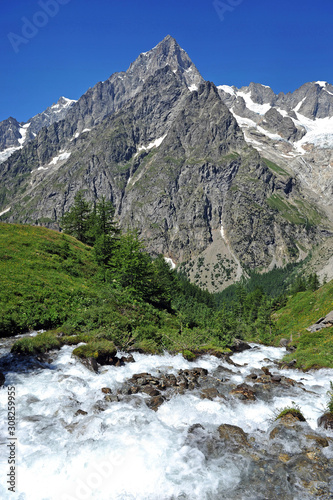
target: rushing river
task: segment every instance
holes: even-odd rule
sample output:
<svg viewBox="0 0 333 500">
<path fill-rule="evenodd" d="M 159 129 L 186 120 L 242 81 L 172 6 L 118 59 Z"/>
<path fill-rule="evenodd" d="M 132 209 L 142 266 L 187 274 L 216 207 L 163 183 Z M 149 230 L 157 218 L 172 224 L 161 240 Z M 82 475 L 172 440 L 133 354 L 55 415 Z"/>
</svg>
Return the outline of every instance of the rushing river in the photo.
<svg viewBox="0 0 333 500">
<path fill-rule="evenodd" d="M 156 500 L 189 499 L 193 500 L 242 499 L 270 500 L 279 499 L 331 498 L 332 484 L 333 432 L 317 428 L 317 418 L 324 413 L 330 380 L 333 380 L 333 370 L 326 369 L 304 373 L 296 370 L 280 370 L 276 363 L 285 353 L 285 349 L 251 345 L 253 349 L 232 355 L 233 364 L 212 356 L 204 356 L 191 363 L 179 355 L 149 356 L 137 353 L 133 354 L 135 361 L 120 367 L 103 366 L 96 375 L 70 356 L 74 347 L 64 347 L 47 363 L 13 358 L 5 347 L 1 351 L 0 369 L 6 376 L 5 387 L 0 391 L 1 403 L 1 419 L 0 498 L 27 500 L 81 500 L 86 499 L 111 500 Z M 326 477 L 319 475 L 313 490 L 287 478 L 288 456 L 294 457 L 294 441 L 282 437 L 272 445 L 268 437 L 277 410 L 293 403 L 299 405 L 311 430 L 327 438 L 330 442 L 320 451 Z M 216 397 L 202 399 L 199 389 L 174 394 L 154 411 L 145 404 L 147 395 L 140 393 L 125 397 L 119 402 L 106 402 L 101 388 L 110 388 L 113 395 L 135 374 L 146 372 L 157 378 L 195 367 L 205 368 L 220 387 L 225 387 L 225 392 Z M 229 394 L 232 388 L 245 382 L 251 387 L 256 382 L 247 376 L 251 373 L 259 373 L 262 366 L 268 367 L 271 373 L 290 378 L 296 383 L 287 387 L 277 383 L 273 389 L 257 393 L 256 400 L 245 401 Z M 16 493 L 8 491 L 6 481 L 8 471 L 7 386 L 14 386 L 16 391 L 17 440 L 16 445 Z M 250 452 L 222 445 L 216 436 L 216 430 L 222 423 L 240 427 L 248 436 Z M 270 472 L 261 463 L 273 463 L 274 452 L 282 458 L 272 465 L 271 491 L 265 492 L 265 483 Z M 320 486 L 324 490 L 322 496 L 316 493 Z M 290 484 L 284 485 L 285 475 Z"/>
</svg>

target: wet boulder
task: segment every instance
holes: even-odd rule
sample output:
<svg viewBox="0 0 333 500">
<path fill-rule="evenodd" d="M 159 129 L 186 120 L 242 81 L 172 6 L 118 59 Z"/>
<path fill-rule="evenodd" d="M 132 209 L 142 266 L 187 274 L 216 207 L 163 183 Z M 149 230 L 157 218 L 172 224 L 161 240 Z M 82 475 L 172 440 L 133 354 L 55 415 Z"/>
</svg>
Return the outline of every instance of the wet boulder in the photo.
<svg viewBox="0 0 333 500">
<path fill-rule="evenodd" d="M 236 339 L 235 338 L 230 348 L 232 352 L 244 352 L 242 351 L 247 350 L 251 349 L 251 346 L 242 340 L 240 339 Z"/>
<path fill-rule="evenodd" d="M 218 427 L 219 438 L 224 441 L 225 446 L 231 449 L 237 450 L 252 447 L 248 440 L 248 435 L 240 427 L 228 424 L 223 424 Z"/>
<path fill-rule="evenodd" d="M 157 411 L 160 406 L 164 403 L 165 399 L 163 396 L 159 395 L 157 396 L 151 397 L 146 403 L 149 408 L 154 411 Z"/>
<path fill-rule="evenodd" d="M 89 413 L 81 409 L 80 409 L 76 411 L 75 416 L 84 416 L 88 414 Z"/>
<path fill-rule="evenodd" d="M 108 394 L 104 397 L 104 401 L 111 402 L 118 402 L 120 400 L 119 397 L 119 396 Z"/>
<path fill-rule="evenodd" d="M 271 376 L 272 375 L 268 367 L 264 366 L 261 369 L 264 374 L 268 376 Z"/>
<path fill-rule="evenodd" d="M 106 387 L 102 388 L 101 391 L 105 394 L 111 394 L 112 392 L 112 390 L 110 388 Z"/>
<path fill-rule="evenodd" d="M 220 393 L 218 391 L 215 387 L 210 387 L 212 388 L 207 388 L 202 390 L 200 394 L 201 399 L 207 399 L 212 400 L 217 397 L 221 397 Z"/>
<path fill-rule="evenodd" d="M 233 389 L 231 390 L 230 394 L 236 397 L 241 400 L 249 400 L 253 401 L 256 400 L 255 392 L 253 391 L 251 387 L 244 383 L 237 386 Z"/>
<path fill-rule="evenodd" d="M 282 338 L 279 343 L 279 346 L 282 347 L 287 347 L 290 342 L 290 339 Z"/>
<path fill-rule="evenodd" d="M 325 429 L 333 429 L 333 414 L 329 412 L 328 412 L 319 417 L 317 423 L 319 427 L 323 427 Z"/>
<path fill-rule="evenodd" d="M 287 363 L 283 362 L 278 362 L 278 366 L 282 369 L 295 368 L 295 366 L 297 362 L 294 358 L 293 360 Z"/>
<path fill-rule="evenodd" d="M 155 388 L 149 385 L 143 388 L 142 392 L 152 397 L 155 397 L 160 395 L 160 391 L 159 391 Z"/>
<path fill-rule="evenodd" d="M 86 358 L 79 358 L 80 361 L 86 368 L 95 373 L 98 373 L 98 364 L 95 358 L 93 357 L 88 357 Z"/>
<path fill-rule="evenodd" d="M 270 384 L 272 382 L 271 377 L 270 375 L 263 375 L 259 377 L 258 377 L 256 381 L 256 383 L 266 384 Z"/>
<path fill-rule="evenodd" d="M 292 486 L 293 490 L 298 493 L 296 498 L 302 498 L 299 495 L 301 487 L 301 492 L 304 498 L 319 498 L 325 500 L 331 499 L 330 478 L 330 470 L 331 468 L 327 459 L 322 453 L 316 453 L 308 452 L 293 456 L 286 466 L 290 486 Z"/>
<path fill-rule="evenodd" d="M 126 357 L 124 356 L 120 359 L 125 363 L 131 363 L 135 362 L 135 360 L 133 356 L 134 355 L 130 355 Z"/>
<path fill-rule="evenodd" d="M 103 339 L 95 341 L 92 341 L 78 347 L 73 351 L 73 356 L 80 360 L 83 364 L 94 371 L 98 371 L 96 369 L 96 363 L 102 365 L 114 365 L 118 359 L 116 356 L 117 350 L 113 343 L 113 342 Z"/>
</svg>

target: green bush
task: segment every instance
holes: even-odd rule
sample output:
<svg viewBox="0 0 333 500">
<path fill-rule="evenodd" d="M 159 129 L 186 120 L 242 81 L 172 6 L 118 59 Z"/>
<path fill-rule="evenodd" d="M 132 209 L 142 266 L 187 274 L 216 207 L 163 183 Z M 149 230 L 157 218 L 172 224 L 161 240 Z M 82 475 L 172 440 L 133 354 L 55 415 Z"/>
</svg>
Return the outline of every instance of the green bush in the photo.
<svg viewBox="0 0 333 500">
<path fill-rule="evenodd" d="M 78 347 L 73 351 L 73 355 L 82 358 L 95 358 L 98 362 L 103 361 L 107 361 L 116 356 L 117 350 L 113 342 L 103 339 L 99 340 L 95 340 L 91 341 L 84 345 Z"/>
<path fill-rule="evenodd" d="M 182 353 L 183 357 L 188 361 L 193 361 L 195 360 L 197 356 L 190 351 L 188 350 L 183 350 Z"/>
<path fill-rule="evenodd" d="M 11 351 L 13 353 L 23 355 L 33 355 L 37 354 L 44 353 L 52 349 L 59 349 L 62 345 L 60 341 L 54 332 L 45 332 L 41 333 L 34 337 L 27 337 L 20 339 L 12 346 Z"/>
<path fill-rule="evenodd" d="M 301 411 L 300 407 L 292 401 L 292 405 L 286 407 L 282 409 L 277 410 L 277 414 L 275 418 L 275 422 L 276 421 L 282 418 L 287 415 L 291 415 L 295 417 L 300 421 L 304 421 L 306 420 L 304 416 Z"/>
</svg>

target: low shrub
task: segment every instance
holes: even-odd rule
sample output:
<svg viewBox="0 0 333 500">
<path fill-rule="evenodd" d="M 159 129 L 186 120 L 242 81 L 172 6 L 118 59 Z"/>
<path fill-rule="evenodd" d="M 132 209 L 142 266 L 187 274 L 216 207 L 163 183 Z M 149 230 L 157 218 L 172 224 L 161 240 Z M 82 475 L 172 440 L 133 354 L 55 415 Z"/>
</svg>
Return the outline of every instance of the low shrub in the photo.
<svg viewBox="0 0 333 500">
<path fill-rule="evenodd" d="M 113 342 L 103 339 L 99 340 L 94 340 L 89 342 L 74 349 L 73 355 L 82 358 L 94 358 L 98 363 L 103 364 L 108 364 L 112 361 L 116 354 L 117 350 Z"/>
<path fill-rule="evenodd" d="M 58 338 L 55 332 L 43 332 L 34 337 L 27 337 L 20 339 L 12 346 L 11 351 L 13 353 L 23 355 L 32 355 L 37 354 L 44 353 L 52 349 L 59 349 L 62 344 Z"/>
<path fill-rule="evenodd" d="M 300 407 L 296 404 L 293 401 L 291 406 L 288 406 L 282 409 L 277 409 L 277 414 L 275 418 L 275 421 L 279 420 L 288 415 L 291 415 L 296 418 L 300 421 L 304 421 L 306 420 L 304 416 L 301 411 Z"/>
</svg>

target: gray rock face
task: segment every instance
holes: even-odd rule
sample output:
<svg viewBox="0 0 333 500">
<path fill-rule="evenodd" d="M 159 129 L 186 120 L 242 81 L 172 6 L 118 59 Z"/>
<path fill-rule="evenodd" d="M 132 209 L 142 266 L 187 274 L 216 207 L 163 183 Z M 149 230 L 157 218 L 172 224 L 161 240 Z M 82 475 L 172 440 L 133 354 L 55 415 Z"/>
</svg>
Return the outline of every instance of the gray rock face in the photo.
<svg viewBox="0 0 333 500">
<path fill-rule="evenodd" d="M 273 133 L 277 133 L 283 138 L 289 141 L 296 141 L 302 138 L 306 133 L 305 128 L 296 128 L 294 121 L 289 117 L 284 117 L 274 108 L 270 108 L 270 110 L 266 112 L 264 116 L 264 120 L 259 123 L 264 128 Z"/>
<path fill-rule="evenodd" d="M 296 109 L 299 113 L 308 118 L 313 120 L 317 118 L 325 118 L 333 116 L 333 85 L 326 82 L 308 82 L 293 92 L 275 94 L 271 88 L 262 84 L 252 83 L 247 87 L 243 87 L 239 89 L 235 87 L 230 87 L 234 92 L 233 94 L 222 86 L 218 87 L 223 99 L 230 109 L 230 103 L 232 106 L 239 95 L 247 94 L 253 103 L 261 105 L 267 104 L 271 107 L 279 108 L 291 114 Z"/>
<path fill-rule="evenodd" d="M 64 119 L 71 108 L 76 102 L 75 100 L 71 100 L 64 97 L 60 97 L 57 103 L 54 104 L 41 113 L 38 114 L 28 120 L 29 125 L 28 132 L 28 139 L 32 141 L 36 135 L 43 127 L 47 127 L 54 123 Z"/>
<path fill-rule="evenodd" d="M 0 123 L 0 164 L 3 162 L 15 152 L 23 147 L 27 143 L 35 138 L 37 134 L 43 127 L 47 127 L 54 123 L 64 119 L 71 107 L 76 101 L 61 97 L 56 104 L 54 104 L 41 113 L 36 115 L 25 123 L 19 123 L 14 118 L 10 118 Z"/>
<path fill-rule="evenodd" d="M 140 54 L 138 58 L 132 63 L 126 72 L 115 73 L 107 80 L 99 83 L 89 90 L 81 97 L 68 115 L 64 127 L 66 136 L 70 136 L 87 128 L 91 128 L 99 123 L 107 116 L 121 109 L 124 103 L 145 89 L 147 79 L 152 76 L 159 70 L 167 66 L 177 73 L 178 78 L 187 86 L 200 85 L 204 81 L 197 69 L 186 53 L 171 36 L 168 36 L 154 48 L 148 52 Z"/>
<path fill-rule="evenodd" d="M 22 137 L 19 131 L 21 125 L 13 118 L 11 117 L 6 120 L 0 122 L 0 151 L 9 148 L 18 147 L 19 145 L 18 139 Z"/>
<path fill-rule="evenodd" d="M 325 82 L 310 82 L 303 85 L 298 89 L 292 93 L 285 94 L 280 93 L 275 104 L 285 109 L 294 109 L 298 106 L 298 112 L 309 119 L 332 117 L 333 115 L 333 85 Z"/>
</svg>

